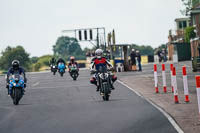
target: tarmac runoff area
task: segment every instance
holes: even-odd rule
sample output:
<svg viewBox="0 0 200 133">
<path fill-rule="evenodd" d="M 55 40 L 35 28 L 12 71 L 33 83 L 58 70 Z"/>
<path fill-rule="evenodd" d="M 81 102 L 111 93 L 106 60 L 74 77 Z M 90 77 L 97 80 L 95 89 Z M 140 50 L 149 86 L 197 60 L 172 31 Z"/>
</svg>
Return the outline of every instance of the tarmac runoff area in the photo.
<svg viewBox="0 0 200 133">
<path fill-rule="evenodd" d="M 161 93 L 156 94 L 155 92 L 154 81 L 154 65 L 152 64 L 144 65 L 143 68 L 143 72 L 127 72 L 117 73 L 118 78 L 120 82 L 127 86 L 140 96 L 145 98 L 149 102 L 154 104 L 163 111 L 169 116 L 171 117 L 169 118 L 174 120 L 174 121 L 181 130 L 186 133 L 200 133 L 200 119 L 198 107 L 196 89 L 195 76 L 200 74 L 199 72 L 192 72 L 192 65 L 190 61 L 186 61 L 188 62 L 182 62 L 174 64 L 177 70 L 177 80 L 178 90 L 179 104 L 175 104 L 174 101 L 174 96 L 171 90 L 170 62 L 166 63 L 165 62 L 166 68 L 167 89 L 167 93 L 163 93 L 162 72 L 162 68 L 161 64 L 157 64 L 158 72 L 158 80 L 159 92 Z M 185 99 L 184 92 L 182 72 L 182 66 L 186 66 L 187 70 L 188 81 L 189 91 L 189 96 L 190 102 L 188 103 L 184 102 Z"/>
</svg>

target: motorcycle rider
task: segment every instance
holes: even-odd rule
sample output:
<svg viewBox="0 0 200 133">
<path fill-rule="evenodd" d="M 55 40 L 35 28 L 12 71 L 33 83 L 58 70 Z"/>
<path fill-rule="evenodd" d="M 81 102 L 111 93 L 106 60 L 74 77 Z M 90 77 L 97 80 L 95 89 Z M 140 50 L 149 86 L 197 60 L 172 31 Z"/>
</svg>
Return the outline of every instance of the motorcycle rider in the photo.
<svg viewBox="0 0 200 133">
<path fill-rule="evenodd" d="M 60 57 L 57 62 L 57 68 L 59 63 L 63 63 L 65 67 L 66 70 L 66 64 L 64 60 Z"/>
<path fill-rule="evenodd" d="M 60 57 L 57 62 L 57 67 L 59 63 L 63 63 L 66 67 L 66 64 L 64 60 Z"/>
<path fill-rule="evenodd" d="M 102 56 L 103 54 L 103 50 L 101 49 L 97 49 L 95 52 L 95 56 L 92 60 L 90 68 L 91 68 L 91 71 L 95 69 L 98 71 L 100 66 L 110 66 L 108 67 L 113 68 L 112 64 L 107 60 L 108 59 Z M 90 83 L 96 85 L 97 87 L 97 91 L 99 91 L 99 89 L 97 85 L 96 74 L 90 79 Z M 115 89 L 113 85 L 113 84 L 117 79 L 117 78 L 113 73 L 112 77 L 112 81 L 111 86 L 113 90 Z"/>
<path fill-rule="evenodd" d="M 56 65 L 56 60 L 53 56 L 49 62 L 50 66 L 55 65 Z"/>
<path fill-rule="evenodd" d="M 68 64 L 68 69 L 69 67 L 68 72 L 72 71 L 71 70 L 71 66 L 74 65 L 76 66 L 78 72 L 79 70 L 78 64 L 75 60 L 75 57 L 73 56 L 70 57 L 70 62 Z"/>
<path fill-rule="evenodd" d="M 53 67 L 54 65 L 57 70 L 56 64 L 56 60 L 53 56 L 49 62 L 50 68 L 51 66 L 51 71 L 53 71 Z"/>
<path fill-rule="evenodd" d="M 6 78 L 7 82 L 6 88 L 8 89 L 8 94 L 9 96 L 11 92 L 10 91 L 12 90 L 9 90 L 9 76 L 14 74 L 15 73 L 19 73 L 21 76 L 23 73 L 24 79 L 24 85 L 23 92 L 25 92 L 26 84 L 27 81 L 24 68 L 20 67 L 20 62 L 17 60 L 13 60 L 12 63 L 12 67 L 10 68 L 9 69 L 7 73 L 7 80 Z"/>
</svg>

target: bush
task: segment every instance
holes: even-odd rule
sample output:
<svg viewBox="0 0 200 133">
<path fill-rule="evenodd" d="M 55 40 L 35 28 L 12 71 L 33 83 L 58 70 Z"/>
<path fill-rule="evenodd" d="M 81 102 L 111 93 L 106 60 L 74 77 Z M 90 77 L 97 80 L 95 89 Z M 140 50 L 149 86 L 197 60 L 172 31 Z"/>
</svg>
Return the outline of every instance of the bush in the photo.
<svg viewBox="0 0 200 133">
<path fill-rule="evenodd" d="M 188 27 L 186 28 L 185 28 L 184 32 L 185 36 L 184 34 L 185 38 L 185 41 L 188 43 L 190 43 L 190 40 L 196 37 L 196 33 L 194 32 L 195 28 L 193 27 Z"/>
</svg>

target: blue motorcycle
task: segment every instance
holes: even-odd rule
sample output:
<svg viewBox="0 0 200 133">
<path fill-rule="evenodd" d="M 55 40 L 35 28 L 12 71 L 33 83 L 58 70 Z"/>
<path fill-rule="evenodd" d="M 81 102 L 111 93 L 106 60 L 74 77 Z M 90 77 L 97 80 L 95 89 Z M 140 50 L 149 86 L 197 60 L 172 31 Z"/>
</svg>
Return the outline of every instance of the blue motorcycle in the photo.
<svg viewBox="0 0 200 133">
<path fill-rule="evenodd" d="M 62 78 L 63 76 L 63 75 L 65 72 L 65 68 L 66 68 L 64 64 L 65 63 L 59 63 L 58 66 L 58 71 L 60 74 Z"/>
<path fill-rule="evenodd" d="M 14 74 L 10 76 L 9 79 L 9 93 L 13 101 L 14 106 L 15 105 L 18 105 L 20 100 L 22 97 L 24 93 L 24 77 L 22 75 L 18 74 Z"/>
</svg>

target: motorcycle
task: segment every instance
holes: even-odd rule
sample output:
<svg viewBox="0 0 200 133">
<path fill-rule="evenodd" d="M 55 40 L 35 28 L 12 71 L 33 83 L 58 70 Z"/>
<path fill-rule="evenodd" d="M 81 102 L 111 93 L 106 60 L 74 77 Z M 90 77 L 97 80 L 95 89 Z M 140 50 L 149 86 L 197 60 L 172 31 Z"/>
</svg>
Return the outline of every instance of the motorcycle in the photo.
<svg viewBox="0 0 200 133">
<path fill-rule="evenodd" d="M 106 66 L 104 67 L 100 67 L 99 71 L 96 71 L 96 70 L 91 73 L 96 73 L 97 85 L 98 89 L 99 87 L 100 94 L 102 97 L 104 101 L 109 101 L 109 97 L 111 93 L 112 87 L 111 89 L 112 84 L 111 79 L 112 78 L 111 74 L 111 70 L 108 70 Z"/>
<path fill-rule="evenodd" d="M 65 72 L 65 67 L 64 63 L 59 63 L 58 66 L 58 71 L 60 74 L 62 78 Z"/>
<path fill-rule="evenodd" d="M 18 105 L 20 100 L 24 94 L 24 83 L 25 85 L 24 81 L 24 77 L 22 75 L 18 74 L 14 74 L 10 76 L 9 79 L 9 89 L 10 95 L 13 101 L 14 106 L 15 105 Z"/>
<path fill-rule="evenodd" d="M 73 64 L 70 68 L 70 73 L 69 71 L 71 78 L 72 76 L 73 80 L 76 80 L 78 77 L 79 76 L 78 69 L 76 66 L 76 65 Z"/>
<path fill-rule="evenodd" d="M 52 71 L 54 76 L 55 75 L 57 71 L 57 67 L 55 65 L 51 65 L 51 73 Z"/>
</svg>

